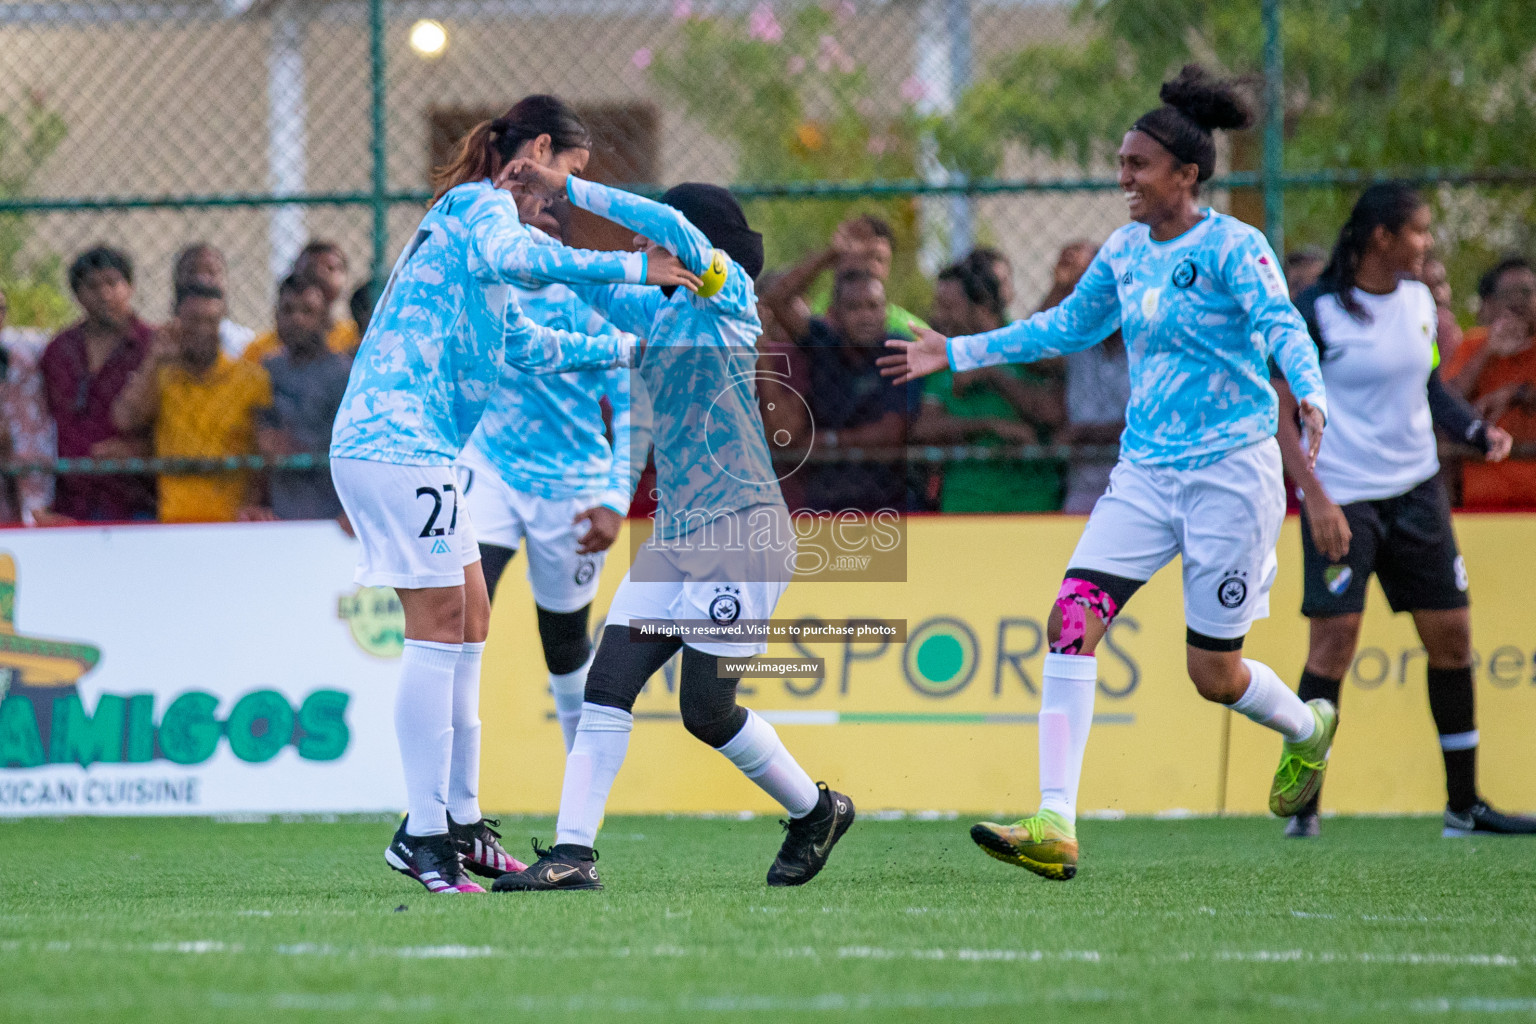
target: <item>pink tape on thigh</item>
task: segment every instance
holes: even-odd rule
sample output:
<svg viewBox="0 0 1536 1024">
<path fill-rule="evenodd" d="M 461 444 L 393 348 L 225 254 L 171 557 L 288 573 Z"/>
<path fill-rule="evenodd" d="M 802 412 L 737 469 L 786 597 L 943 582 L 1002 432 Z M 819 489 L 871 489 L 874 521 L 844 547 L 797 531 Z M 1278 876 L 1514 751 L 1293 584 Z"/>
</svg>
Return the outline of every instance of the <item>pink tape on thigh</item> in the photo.
<svg viewBox="0 0 1536 1024">
<path fill-rule="evenodd" d="M 1081 649 L 1086 632 L 1086 615 L 1090 609 L 1107 627 L 1119 610 L 1112 597 L 1094 584 L 1084 580 L 1068 577 L 1063 582 L 1055 606 L 1060 610 L 1062 622 L 1059 639 L 1050 646 L 1053 653 L 1077 654 Z"/>
</svg>

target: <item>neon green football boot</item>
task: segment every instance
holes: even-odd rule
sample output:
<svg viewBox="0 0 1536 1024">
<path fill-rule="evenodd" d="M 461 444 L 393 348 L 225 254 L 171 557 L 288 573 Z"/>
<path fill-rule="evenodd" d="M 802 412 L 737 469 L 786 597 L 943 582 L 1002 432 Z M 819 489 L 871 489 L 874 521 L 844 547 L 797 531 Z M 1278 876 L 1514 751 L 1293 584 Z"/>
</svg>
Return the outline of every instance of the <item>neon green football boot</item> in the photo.
<svg viewBox="0 0 1536 1024">
<path fill-rule="evenodd" d="M 1045 878 L 1058 881 L 1070 880 L 1076 875 L 1079 850 L 1074 824 L 1055 811 L 1042 809 L 1033 816 L 1008 825 L 986 822 L 975 824 L 970 831 L 971 837 L 983 851 L 994 858 L 1026 869 Z"/>
<path fill-rule="evenodd" d="M 1269 801 L 1270 810 L 1278 817 L 1292 817 L 1321 789 L 1330 749 L 1338 726 L 1338 713 L 1334 704 L 1322 697 L 1307 702 L 1316 724 L 1312 737 L 1300 742 L 1285 741 L 1282 756 L 1273 781 Z"/>
</svg>

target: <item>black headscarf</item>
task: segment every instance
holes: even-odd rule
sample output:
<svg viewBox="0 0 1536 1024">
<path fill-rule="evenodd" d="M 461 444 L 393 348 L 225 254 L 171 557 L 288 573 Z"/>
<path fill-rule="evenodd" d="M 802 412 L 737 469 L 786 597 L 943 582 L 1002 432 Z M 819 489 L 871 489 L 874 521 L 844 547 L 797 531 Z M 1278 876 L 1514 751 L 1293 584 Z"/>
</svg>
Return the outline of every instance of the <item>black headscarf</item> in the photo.
<svg viewBox="0 0 1536 1024">
<path fill-rule="evenodd" d="M 690 182 L 676 185 L 663 194 L 661 201 L 677 210 L 705 235 L 714 247 L 723 251 L 734 260 L 755 280 L 762 270 L 764 259 L 762 236 L 750 228 L 740 204 L 728 190 L 716 185 Z"/>
</svg>

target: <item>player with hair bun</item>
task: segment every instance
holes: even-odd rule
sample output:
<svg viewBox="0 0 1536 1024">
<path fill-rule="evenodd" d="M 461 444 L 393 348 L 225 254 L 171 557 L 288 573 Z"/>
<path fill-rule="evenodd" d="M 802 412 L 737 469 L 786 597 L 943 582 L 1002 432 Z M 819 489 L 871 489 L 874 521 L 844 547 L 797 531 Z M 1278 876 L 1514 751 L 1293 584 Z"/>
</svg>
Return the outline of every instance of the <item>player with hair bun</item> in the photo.
<svg viewBox="0 0 1536 1024">
<path fill-rule="evenodd" d="M 1326 699 L 1304 704 L 1270 667 L 1242 656 L 1244 638 L 1254 620 L 1266 616 L 1285 501 L 1277 429 L 1277 399 L 1266 368 L 1273 355 L 1297 399 L 1315 458 L 1325 422 L 1324 390 L 1315 347 L 1291 301 L 1274 253 L 1259 230 L 1197 203 L 1200 187 L 1215 171 L 1214 130 L 1244 128 L 1252 121 L 1248 104 L 1232 85 L 1191 64 L 1160 90 L 1163 105 L 1140 117 L 1125 135 L 1119 150 L 1119 177 L 1133 222 L 1112 233 L 1072 292 L 1060 305 L 993 332 L 951 339 L 923 330 L 915 342 L 888 341 L 898 352 L 880 361 L 897 384 L 946 368 L 961 371 L 1009 362 L 1027 363 L 1088 348 L 1121 329 L 1128 355 L 1132 387 L 1119 461 L 1080 538 L 1051 614 L 1039 727 L 1040 810 L 1013 824 L 977 823 L 970 833 L 984 852 L 1054 880 L 1071 879 L 1077 869 L 1076 797 L 1098 678 L 1094 649 L 1139 586 L 1176 556 L 1182 556 L 1188 669 L 1198 693 L 1282 734 L 1285 743 L 1269 799 L 1273 813 L 1290 816 L 1319 788 L 1336 724 L 1336 710 Z"/>
</svg>

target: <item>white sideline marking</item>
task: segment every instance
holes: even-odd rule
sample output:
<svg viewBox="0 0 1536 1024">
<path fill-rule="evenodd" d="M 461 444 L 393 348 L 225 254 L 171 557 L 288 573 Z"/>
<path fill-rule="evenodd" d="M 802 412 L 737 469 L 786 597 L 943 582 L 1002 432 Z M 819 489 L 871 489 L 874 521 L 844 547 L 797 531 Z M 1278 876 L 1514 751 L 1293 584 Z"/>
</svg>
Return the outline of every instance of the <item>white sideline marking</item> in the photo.
<svg viewBox="0 0 1536 1024">
<path fill-rule="evenodd" d="M 1102 955 L 1096 950 L 1077 951 L 1067 950 L 1062 951 L 1003 949 L 909 949 L 905 950 L 863 946 L 846 946 L 838 948 L 836 956 L 840 959 L 904 959 L 969 961 L 1038 962 L 1050 960 L 1088 962 L 1097 963 L 1102 961 Z"/>
<path fill-rule="evenodd" d="M 1536 968 L 1536 957 L 1498 953 L 1380 952 L 1313 951 L 1304 949 L 1186 951 L 1178 954 L 1106 953 L 1095 950 L 936 948 L 898 948 L 852 945 L 820 949 L 810 946 L 759 949 L 700 947 L 661 944 L 645 947 L 622 946 L 588 950 L 589 957 L 674 959 L 734 955 L 748 959 L 775 958 L 950 961 L 960 963 L 1122 962 L 1372 964 L 1403 966 L 1446 966 L 1500 968 Z M 80 954 L 247 955 L 422 959 L 539 958 L 566 954 L 543 947 L 505 948 L 453 944 L 397 947 L 292 943 L 256 946 L 206 939 L 135 944 L 67 940 L 27 943 L 16 940 L 0 940 L 0 952 L 76 953 Z M 1417 1012 L 1430 1012 L 1439 1002 L 1411 1006 Z M 1508 1000 L 1490 1000 L 1489 1005 L 1514 1005 Z M 1463 1001 L 1452 1000 L 1451 1009 L 1462 1007 Z"/>
<path fill-rule="evenodd" d="M 1525 965 L 1536 965 L 1536 958 L 1525 958 L 1502 954 L 1462 954 L 1406 952 L 1396 953 L 1348 952 L 1316 952 L 1300 949 L 1272 951 L 1216 951 L 1211 954 L 1184 953 L 1178 957 L 1182 961 L 1213 959 L 1219 961 L 1291 963 L 1295 962 L 1318 963 L 1348 963 L 1410 965 L 1443 965 L 1497 967 L 1517 967 Z"/>
<path fill-rule="evenodd" d="M 1453 998 L 1441 997 L 1439 998 L 1414 1000 L 1408 1003 L 1408 1008 L 1414 1012 L 1425 1013 L 1530 1013 L 1536 1010 L 1536 998 L 1495 998 L 1463 997 Z"/>
<path fill-rule="evenodd" d="M 470 947 L 461 945 L 441 945 L 437 946 L 407 947 L 383 951 L 385 955 L 390 955 L 414 959 L 461 959 L 491 957 L 504 954 L 489 946 Z"/>
</svg>

